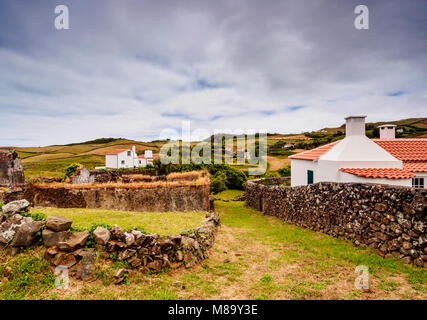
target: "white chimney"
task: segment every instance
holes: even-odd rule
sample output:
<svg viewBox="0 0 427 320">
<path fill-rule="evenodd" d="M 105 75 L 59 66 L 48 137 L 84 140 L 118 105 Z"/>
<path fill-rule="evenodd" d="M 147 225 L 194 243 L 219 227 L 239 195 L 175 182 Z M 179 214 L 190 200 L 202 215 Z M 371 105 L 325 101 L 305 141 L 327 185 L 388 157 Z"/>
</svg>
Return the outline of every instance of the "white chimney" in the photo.
<svg viewBox="0 0 427 320">
<path fill-rule="evenodd" d="M 395 139 L 395 135 L 396 125 L 388 124 L 390 125 L 383 125 L 379 126 L 380 139 Z"/>
<path fill-rule="evenodd" d="M 362 115 L 364 116 L 350 116 L 345 118 L 346 122 L 346 137 L 351 136 L 365 136 L 365 120 L 366 116 Z"/>
<path fill-rule="evenodd" d="M 133 154 L 136 154 L 136 148 L 137 147 L 133 146 L 132 147 Z"/>
<path fill-rule="evenodd" d="M 153 158 L 153 154 L 151 150 L 146 150 L 144 153 L 144 157 L 147 158 Z"/>
</svg>

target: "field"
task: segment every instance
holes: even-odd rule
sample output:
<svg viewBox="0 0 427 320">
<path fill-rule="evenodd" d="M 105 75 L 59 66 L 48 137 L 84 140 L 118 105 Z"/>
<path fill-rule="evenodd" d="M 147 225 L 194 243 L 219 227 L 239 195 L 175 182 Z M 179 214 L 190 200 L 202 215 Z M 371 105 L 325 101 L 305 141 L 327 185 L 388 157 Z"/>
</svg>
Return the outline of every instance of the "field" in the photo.
<svg viewBox="0 0 427 320">
<path fill-rule="evenodd" d="M 13 279 L 0 283 L 0 299 L 181 299 L 342 299 L 346 300 L 377 299 L 427 299 L 427 271 L 411 265 L 405 265 L 400 261 L 383 259 L 371 250 L 355 247 L 352 243 L 281 222 L 275 218 L 266 216 L 259 212 L 244 206 L 243 202 L 235 201 L 231 202 L 215 201 L 216 211 L 220 214 L 222 223 L 209 257 L 203 264 L 192 268 L 165 272 L 158 275 L 146 275 L 136 272 L 131 272 L 128 284 L 116 285 L 112 284 L 112 274 L 123 265 L 118 262 L 106 265 L 98 265 L 94 280 L 89 283 L 71 279 L 68 291 L 55 289 L 53 285 L 53 276 L 46 272 L 47 266 L 39 248 L 14 257 L 0 256 L 0 280 L 3 276 L 5 266 L 12 267 Z M 369 267 L 370 277 L 370 289 L 363 291 L 355 289 L 354 281 L 357 276 L 355 269 L 359 264 Z M 229 199 L 242 193 L 234 190 L 229 190 L 215 197 Z"/>
<path fill-rule="evenodd" d="M 30 210 L 30 213 L 43 213 L 48 216 L 53 215 L 58 215 L 66 217 L 73 221 L 73 227 L 79 229 L 89 229 L 94 225 L 105 224 L 111 226 L 115 224 L 120 225 L 124 230 L 128 230 L 135 228 L 142 230 L 147 234 L 157 233 L 162 235 L 178 234 L 186 230 L 192 229 L 201 225 L 205 215 L 205 212 L 138 212 L 116 211 L 97 209 L 75 209 L 53 208 L 38 208 Z"/>
</svg>

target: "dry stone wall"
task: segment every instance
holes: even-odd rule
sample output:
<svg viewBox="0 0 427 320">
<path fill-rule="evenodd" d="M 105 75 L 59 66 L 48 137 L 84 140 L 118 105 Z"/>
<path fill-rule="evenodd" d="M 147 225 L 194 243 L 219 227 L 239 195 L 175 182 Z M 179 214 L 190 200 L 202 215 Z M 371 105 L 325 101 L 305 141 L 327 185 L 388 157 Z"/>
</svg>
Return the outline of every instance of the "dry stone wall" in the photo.
<svg viewBox="0 0 427 320">
<path fill-rule="evenodd" d="M 43 188 L 30 185 L 17 191 L 0 192 L 0 201 L 6 203 L 19 199 L 27 199 L 33 206 L 67 208 L 95 208 L 111 210 L 134 211 L 155 211 L 159 212 L 176 211 L 210 211 L 209 190 L 209 185 L 198 185 L 194 185 L 146 188 L 137 189 L 133 188 L 100 188 L 84 189 L 52 188 Z"/>
<path fill-rule="evenodd" d="M 245 197 L 248 205 L 268 215 L 275 216 L 284 221 L 289 223 L 336 237 L 354 240 L 355 245 L 367 246 L 373 248 L 383 257 L 394 257 L 403 259 L 405 263 L 413 263 L 422 267 L 427 261 L 427 240 L 426 236 L 427 222 L 427 190 L 374 184 L 332 183 L 317 183 L 309 186 L 291 187 L 280 185 L 280 182 L 271 179 L 267 181 L 255 180 L 247 181 Z"/>
<path fill-rule="evenodd" d="M 136 269 L 140 271 L 156 273 L 169 269 L 176 269 L 183 266 L 191 267 L 208 257 L 208 250 L 214 242 L 216 230 L 220 223 L 219 215 L 214 212 L 207 212 L 202 225 L 196 228 L 175 235 L 163 236 L 156 234 L 145 234 L 138 230 L 123 231 L 117 224 L 111 227 L 99 226 L 93 230 L 71 231 L 72 220 L 61 216 L 50 216 L 40 221 L 34 221 L 32 217 L 24 217 L 26 210 L 0 215 L 0 248 L 13 255 L 30 246 L 46 246 L 45 257 L 50 263 L 52 272 L 59 266 L 64 266 L 71 270 L 70 275 L 82 280 L 92 280 L 94 276 L 94 264 L 100 259 L 118 261 L 126 261 L 129 269 Z M 117 272 L 114 282 L 121 283 L 130 270 L 122 269 Z"/>
</svg>

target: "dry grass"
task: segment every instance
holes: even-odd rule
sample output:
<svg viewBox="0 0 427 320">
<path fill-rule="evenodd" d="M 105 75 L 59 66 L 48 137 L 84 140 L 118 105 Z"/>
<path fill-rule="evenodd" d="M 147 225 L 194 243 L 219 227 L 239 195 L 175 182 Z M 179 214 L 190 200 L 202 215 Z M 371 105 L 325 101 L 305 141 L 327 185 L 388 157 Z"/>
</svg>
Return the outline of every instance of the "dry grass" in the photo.
<svg viewBox="0 0 427 320">
<path fill-rule="evenodd" d="M 114 189 L 118 188 L 125 189 L 149 189 L 153 188 L 174 187 L 178 187 L 196 185 L 209 185 L 210 181 L 209 176 L 205 176 L 195 180 L 189 181 L 185 180 L 181 181 L 166 181 L 144 182 L 120 183 L 105 183 L 83 184 L 52 183 L 46 184 L 34 184 L 35 188 L 46 189 L 58 189 L 62 188 L 67 189 Z"/>
<path fill-rule="evenodd" d="M 185 172 L 181 173 L 177 172 L 170 173 L 167 177 L 167 180 L 172 180 L 170 181 L 177 180 L 196 180 L 205 174 L 205 175 L 209 173 L 201 171 L 200 171 L 193 171 L 189 172 Z"/>
<path fill-rule="evenodd" d="M 26 158 L 22 160 L 23 163 L 28 162 L 36 162 L 54 159 L 68 158 L 72 156 L 74 156 L 74 154 L 70 153 L 50 153 L 46 154 L 41 154 L 29 157 Z"/>
<path fill-rule="evenodd" d="M 290 166 L 291 162 L 291 160 L 287 158 L 285 158 L 283 159 L 271 156 L 268 156 L 268 159 L 269 169 L 273 171 L 286 167 Z"/>
</svg>

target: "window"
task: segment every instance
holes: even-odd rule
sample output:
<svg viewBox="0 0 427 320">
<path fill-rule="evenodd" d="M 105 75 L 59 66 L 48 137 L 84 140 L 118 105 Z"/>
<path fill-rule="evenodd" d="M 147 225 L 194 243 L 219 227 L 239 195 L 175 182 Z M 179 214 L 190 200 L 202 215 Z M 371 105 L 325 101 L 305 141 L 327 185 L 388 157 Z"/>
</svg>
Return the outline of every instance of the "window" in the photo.
<svg viewBox="0 0 427 320">
<path fill-rule="evenodd" d="M 307 184 L 313 184 L 313 171 L 311 170 L 307 170 Z"/>
<path fill-rule="evenodd" d="M 130 157 L 131 155 L 131 151 L 127 151 L 127 156 Z"/>
<path fill-rule="evenodd" d="M 412 181 L 412 187 L 417 188 L 424 188 L 424 178 L 413 178 Z"/>
<path fill-rule="evenodd" d="M 125 160 L 121 160 L 121 164 L 124 165 L 125 164 Z"/>
</svg>

